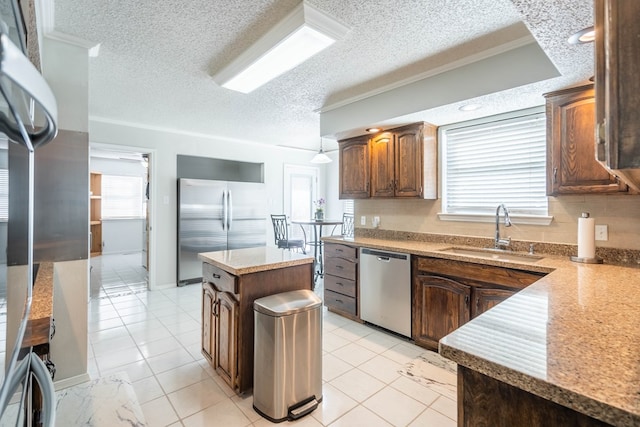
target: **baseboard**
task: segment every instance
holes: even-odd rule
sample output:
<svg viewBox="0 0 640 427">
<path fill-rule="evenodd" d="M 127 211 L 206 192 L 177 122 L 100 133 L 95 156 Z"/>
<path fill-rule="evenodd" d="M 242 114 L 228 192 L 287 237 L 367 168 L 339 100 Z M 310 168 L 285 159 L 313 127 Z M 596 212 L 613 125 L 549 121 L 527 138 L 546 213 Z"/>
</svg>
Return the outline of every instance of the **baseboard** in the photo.
<svg viewBox="0 0 640 427">
<path fill-rule="evenodd" d="M 83 374 L 79 375 L 54 382 L 54 387 L 56 391 L 63 389 L 83 383 L 87 382 L 91 380 L 90 376 L 87 372 Z"/>
</svg>

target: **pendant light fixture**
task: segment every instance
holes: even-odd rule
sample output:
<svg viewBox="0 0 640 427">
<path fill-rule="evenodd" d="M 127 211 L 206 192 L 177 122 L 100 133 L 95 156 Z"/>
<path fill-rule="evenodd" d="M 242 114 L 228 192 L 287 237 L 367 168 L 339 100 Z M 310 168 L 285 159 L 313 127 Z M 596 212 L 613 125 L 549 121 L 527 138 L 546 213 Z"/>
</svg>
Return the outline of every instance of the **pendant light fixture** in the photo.
<svg viewBox="0 0 640 427">
<path fill-rule="evenodd" d="M 323 148 L 322 138 L 321 137 L 321 142 L 319 152 L 312 158 L 311 163 L 315 163 L 319 164 L 328 163 L 332 162 L 332 159 L 324 153 Z"/>
</svg>

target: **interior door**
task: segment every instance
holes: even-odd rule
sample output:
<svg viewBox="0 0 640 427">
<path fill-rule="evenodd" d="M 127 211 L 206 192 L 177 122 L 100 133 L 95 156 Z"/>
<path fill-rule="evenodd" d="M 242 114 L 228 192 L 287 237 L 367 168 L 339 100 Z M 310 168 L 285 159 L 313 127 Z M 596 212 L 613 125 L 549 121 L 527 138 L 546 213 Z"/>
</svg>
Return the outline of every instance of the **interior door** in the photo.
<svg viewBox="0 0 640 427">
<path fill-rule="evenodd" d="M 317 199 L 318 189 L 318 179 L 319 171 L 317 167 L 310 167 L 294 165 L 285 165 L 284 176 L 284 213 L 292 220 L 310 220 L 313 216 L 313 201 Z M 297 225 L 290 227 L 290 238 L 297 239 L 303 239 L 303 234 L 302 229 Z M 308 241 L 310 235 L 309 230 L 305 230 Z"/>
</svg>

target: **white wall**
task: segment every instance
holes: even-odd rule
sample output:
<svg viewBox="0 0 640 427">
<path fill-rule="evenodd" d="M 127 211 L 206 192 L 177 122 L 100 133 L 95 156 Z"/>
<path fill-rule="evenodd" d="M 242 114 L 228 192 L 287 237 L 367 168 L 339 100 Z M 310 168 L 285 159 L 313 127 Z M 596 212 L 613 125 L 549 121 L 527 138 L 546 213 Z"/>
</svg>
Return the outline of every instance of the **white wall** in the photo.
<svg viewBox="0 0 640 427">
<path fill-rule="evenodd" d="M 155 274 L 150 274 L 150 289 L 176 285 L 176 234 L 177 186 L 176 163 L 178 154 L 252 162 L 264 163 L 268 213 L 283 211 L 283 164 L 293 164 L 308 165 L 313 153 L 276 147 L 245 141 L 229 140 L 192 134 L 180 133 L 167 130 L 149 129 L 97 120 L 90 120 L 89 126 L 90 142 L 109 145 L 141 148 L 140 152 L 151 152 L 150 180 L 151 184 L 150 197 L 152 204 L 150 217 L 152 246 L 150 253 L 150 270 L 155 269 Z M 268 228 L 267 243 L 273 241 L 271 224 L 268 220 Z M 321 186 L 324 185 L 324 172 L 321 167 Z"/>
</svg>

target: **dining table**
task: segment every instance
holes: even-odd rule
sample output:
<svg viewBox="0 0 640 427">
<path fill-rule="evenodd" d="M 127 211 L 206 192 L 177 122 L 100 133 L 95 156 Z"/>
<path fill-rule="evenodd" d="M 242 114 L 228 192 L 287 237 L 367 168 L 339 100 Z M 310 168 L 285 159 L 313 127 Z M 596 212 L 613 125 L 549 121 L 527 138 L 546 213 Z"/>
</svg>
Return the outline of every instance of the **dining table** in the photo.
<svg viewBox="0 0 640 427">
<path fill-rule="evenodd" d="M 308 220 L 292 220 L 291 224 L 298 224 L 301 228 L 305 236 L 305 240 L 309 245 L 313 247 L 315 264 L 314 273 L 314 283 L 319 277 L 323 277 L 324 273 L 323 262 L 323 249 L 322 234 L 324 226 L 341 226 L 344 222 L 340 219 L 312 219 Z M 313 240 L 307 242 L 306 235 L 305 226 L 309 226 L 311 228 L 313 236 Z"/>
</svg>

